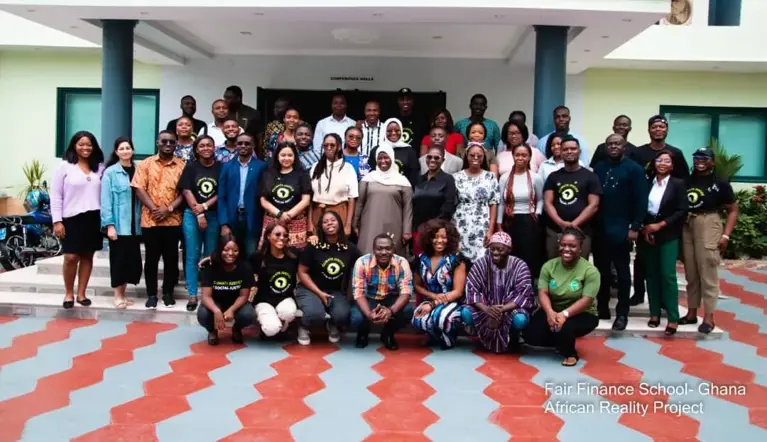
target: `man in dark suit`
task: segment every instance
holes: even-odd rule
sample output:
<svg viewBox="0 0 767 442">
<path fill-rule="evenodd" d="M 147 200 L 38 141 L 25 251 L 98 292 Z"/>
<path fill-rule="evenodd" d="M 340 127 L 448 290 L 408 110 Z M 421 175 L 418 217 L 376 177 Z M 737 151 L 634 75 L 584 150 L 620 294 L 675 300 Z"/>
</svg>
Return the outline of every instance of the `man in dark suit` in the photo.
<svg viewBox="0 0 767 442">
<path fill-rule="evenodd" d="M 228 162 L 223 165 L 221 170 L 218 187 L 218 200 L 217 204 L 218 218 L 221 225 L 221 236 L 233 234 L 237 240 L 240 249 L 249 255 L 255 252 L 260 237 L 263 213 L 259 201 L 260 196 L 259 185 L 262 175 L 267 168 L 266 163 L 253 156 L 253 150 L 256 145 L 256 139 L 252 134 L 244 133 L 237 136 L 236 145 L 239 150 L 237 160 Z"/>
</svg>

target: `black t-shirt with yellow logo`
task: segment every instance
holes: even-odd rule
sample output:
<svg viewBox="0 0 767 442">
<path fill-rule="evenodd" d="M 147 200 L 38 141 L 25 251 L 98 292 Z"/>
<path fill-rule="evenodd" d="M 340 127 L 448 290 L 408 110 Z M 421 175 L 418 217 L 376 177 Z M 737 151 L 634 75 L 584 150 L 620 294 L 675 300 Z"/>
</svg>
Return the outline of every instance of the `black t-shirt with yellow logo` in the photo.
<svg viewBox="0 0 767 442">
<path fill-rule="evenodd" d="M 262 195 L 279 210 L 284 212 L 289 210 L 299 203 L 303 195 L 311 194 L 311 187 L 309 175 L 305 170 L 293 170 L 286 174 L 280 174 L 272 180 L 270 174 L 266 174 L 261 184 Z"/>
<path fill-rule="evenodd" d="M 309 268 L 309 274 L 312 280 L 320 290 L 327 293 L 336 292 L 344 292 L 351 276 L 355 262 L 362 254 L 352 243 L 345 247 L 340 247 L 335 244 L 328 244 L 320 243 L 315 246 L 309 245 L 301 252 L 300 263 Z"/>
<path fill-rule="evenodd" d="M 239 296 L 242 289 L 250 289 L 254 284 L 253 271 L 248 263 L 244 262 L 239 262 L 233 271 L 227 271 L 220 265 L 208 265 L 201 270 L 201 287 L 211 287 L 213 300 L 219 308 L 223 311 L 231 307 Z"/>
<path fill-rule="evenodd" d="M 588 198 L 590 194 L 602 196 L 603 192 L 598 176 L 593 172 L 581 166 L 577 171 L 570 172 L 563 168 L 550 174 L 545 183 L 544 191 L 550 190 L 554 192 L 554 208 L 561 219 L 565 221 L 574 221 L 588 205 Z M 549 227 L 556 231 L 561 230 L 553 221 L 549 221 Z M 589 222 L 580 226 L 585 232 L 589 232 Z"/>
<path fill-rule="evenodd" d="M 284 299 L 293 297 L 297 281 L 298 253 L 295 249 L 289 249 L 283 258 L 279 259 L 274 257 L 269 254 L 264 258 L 258 252 L 250 256 L 249 261 L 257 277 L 256 284 L 258 288 L 257 294 L 254 300 L 254 304 L 262 303 L 267 303 L 275 307 Z"/>
<path fill-rule="evenodd" d="M 727 204 L 731 204 L 735 202 L 734 192 L 729 182 L 718 178 L 713 175 L 704 176 L 693 174 L 687 180 L 687 195 L 689 203 L 689 210 L 693 213 L 698 213 L 715 211 Z"/>
<path fill-rule="evenodd" d="M 179 187 L 183 190 L 190 190 L 194 196 L 198 204 L 204 204 L 217 195 L 217 183 L 221 167 L 221 163 L 215 162 L 210 166 L 204 166 L 198 161 L 191 161 L 186 164 L 179 181 Z M 209 210 L 215 206 L 210 205 Z"/>
</svg>

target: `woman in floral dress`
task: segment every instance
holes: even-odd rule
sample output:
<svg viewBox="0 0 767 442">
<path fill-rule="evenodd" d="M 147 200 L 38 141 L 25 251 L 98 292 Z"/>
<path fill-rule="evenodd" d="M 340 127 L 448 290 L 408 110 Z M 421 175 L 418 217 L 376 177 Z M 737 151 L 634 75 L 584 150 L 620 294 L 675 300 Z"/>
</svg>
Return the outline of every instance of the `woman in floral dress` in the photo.
<svg viewBox="0 0 767 442">
<path fill-rule="evenodd" d="M 494 173 L 488 170 L 484 146 L 480 143 L 469 142 L 464 160 L 464 169 L 454 175 L 458 198 L 457 207 L 452 220 L 461 235 L 461 253 L 471 262 L 484 256 L 486 246 L 495 229 L 497 211 L 497 206 L 500 200 L 499 184 Z"/>
</svg>

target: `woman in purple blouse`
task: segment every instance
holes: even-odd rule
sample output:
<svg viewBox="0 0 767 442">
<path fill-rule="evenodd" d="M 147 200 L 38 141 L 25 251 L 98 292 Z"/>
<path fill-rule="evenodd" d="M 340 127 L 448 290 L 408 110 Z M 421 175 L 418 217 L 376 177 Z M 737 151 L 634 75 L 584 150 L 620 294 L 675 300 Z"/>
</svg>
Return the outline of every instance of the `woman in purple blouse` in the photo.
<svg viewBox="0 0 767 442">
<path fill-rule="evenodd" d="M 63 161 L 54 174 L 51 189 L 51 211 L 55 236 L 61 239 L 64 256 L 63 275 L 65 287 L 64 309 L 71 309 L 75 303 L 74 287 L 75 277 L 79 280 L 76 302 L 86 307 L 92 304 L 86 296 L 87 285 L 92 272 L 94 252 L 102 248 L 103 242 L 100 226 L 100 187 L 104 156 L 94 135 L 86 131 L 79 131 L 71 139 L 69 145 L 63 156 Z"/>
</svg>

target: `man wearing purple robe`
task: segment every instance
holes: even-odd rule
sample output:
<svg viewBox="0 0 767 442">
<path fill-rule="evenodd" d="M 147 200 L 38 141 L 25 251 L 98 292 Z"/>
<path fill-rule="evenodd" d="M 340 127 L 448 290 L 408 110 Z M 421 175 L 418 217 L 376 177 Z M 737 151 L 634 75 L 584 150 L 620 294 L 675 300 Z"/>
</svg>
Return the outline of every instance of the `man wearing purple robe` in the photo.
<svg viewBox="0 0 767 442">
<path fill-rule="evenodd" d="M 499 232 L 492 235 L 488 248 L 489 253 L 475 261 L 467 277 L 466 290 L 466 304 L 470 305 L 472 310 L 473 326 L 480 341 L 486 349 L 495 353 L 500 353 L 516 349 L 519 341 L 519 333 L 528 324 L 530 316 L 537 306 L 534 294 L 531 276 L 528 266 L 520 259 L 510 255 L 512 248 L 511 238 L 507 233 Z"/>
</svg>

